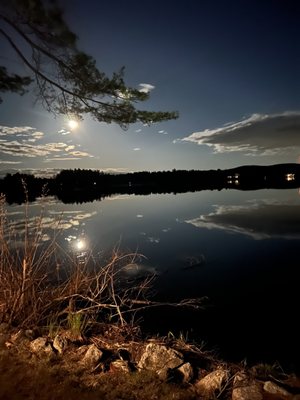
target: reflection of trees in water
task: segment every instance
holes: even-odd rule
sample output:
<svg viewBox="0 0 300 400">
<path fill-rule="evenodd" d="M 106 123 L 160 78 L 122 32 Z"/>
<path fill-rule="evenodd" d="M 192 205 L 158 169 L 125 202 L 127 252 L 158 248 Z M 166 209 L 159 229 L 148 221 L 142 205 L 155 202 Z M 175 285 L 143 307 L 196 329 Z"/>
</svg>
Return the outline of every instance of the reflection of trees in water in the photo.
<svg viewBox="0 0 300 400">
<path fill-rule="evenodd" d="M 218 190 L 232 188 L 242 190 L 252 190 L 266 188 L 296 188 L 300 186 L 300 164 L 279 164 L 271 166 L 243 166 L 226 170 L 210 170 L 206 171 L 192 170 L 180 170 L 149 172 L 139 172 L 113 175 L 104 173 L 100 171 L 77 169 L 73 170 L 63 170 L 53 178 L 36 178 L 32 175 L 20 174 L 8 174 L 0 182 L 0 191 L 5 193 L 7 203 L 21 203 L 27 200 L 32 201 L 43 195 L 52 195 L 64 203 L 77 203 L 90 202 L 95 200 L 100 201 L 104 198 L 113 194 L 135 194 L 146 195 L 154 193 L 179 193 L 206 190 Z"/>
</svg>

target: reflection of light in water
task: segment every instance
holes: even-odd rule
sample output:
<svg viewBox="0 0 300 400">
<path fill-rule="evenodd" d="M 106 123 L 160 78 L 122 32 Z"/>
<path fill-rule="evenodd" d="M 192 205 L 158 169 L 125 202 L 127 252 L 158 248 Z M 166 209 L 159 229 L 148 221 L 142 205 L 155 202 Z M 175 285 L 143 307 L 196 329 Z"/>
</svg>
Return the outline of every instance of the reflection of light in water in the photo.
<svg viewBox="0 0 300 400">
<path fill-rule="evenodd" d="M 82 239 L 78 239 L 78 240 L 75 245 L 77 249 L 78 250 L 82 250 L 86 248 L 86 242 Z"/>
<path fill-rule="evenodd" d="M 89 248 L 89 242 L 87 237 L 83 234 L 82 233 L 79 237 L 77 236 L 70 235 L 64 239 L 68 242 L 69 242 L 69 247 L 72 252 L 74 252 L 77 258 L 79 257 L 81 258 L 84 256 L 86 256 Z"/>
</svg>

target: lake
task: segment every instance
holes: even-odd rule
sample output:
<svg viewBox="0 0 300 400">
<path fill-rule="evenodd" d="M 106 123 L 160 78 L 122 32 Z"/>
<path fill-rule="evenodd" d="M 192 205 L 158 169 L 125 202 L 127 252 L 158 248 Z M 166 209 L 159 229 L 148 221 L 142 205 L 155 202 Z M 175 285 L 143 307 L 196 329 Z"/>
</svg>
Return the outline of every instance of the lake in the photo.
<svg viewBox="0 0 300 400">
<path fill-rule="evenodd" d="M 300 197 L 297 189 L 243 191 L 233 190 L 203 191 L 183 194 L 135 195 L 112 196 L 100 201 L 78 204 L 64 204 L 51 197 L 29 204 L 28 211 L 30 218 L 40 214 L 41 204 L 45 203 L 44 215 L 45 241 L 51 236 L 52 223 L 59 218 L 63 233 L 60 239 L 62 246 L 81 255 L 91 249 L 97 257 L 110 251 L 116 244 L 121 250 L 141 253 L 145 256 L 135 273 L 157 272 L 155 284 L 156 299 L 179 301 L 186 298 L 206 297 L 203 310 L 192 310 L 167 307 L 148 311 L 144 316 L 142 325 L 146 332 L 158 332 L 164 335 L 171 331 L 175 335 L 182 334 L 205 344 L 204 350 L 212 350 L 222 358 L 235 361 L 260 362 L 279 362 L 283 367 L 300 368 L 298 323 L 300 299 L 299 280 L 300 220 Z M 11 205 L 7 207 L 9 219 L 15 222 L 17 228 L 23 229 L 24 205 Z"/>
</svg>

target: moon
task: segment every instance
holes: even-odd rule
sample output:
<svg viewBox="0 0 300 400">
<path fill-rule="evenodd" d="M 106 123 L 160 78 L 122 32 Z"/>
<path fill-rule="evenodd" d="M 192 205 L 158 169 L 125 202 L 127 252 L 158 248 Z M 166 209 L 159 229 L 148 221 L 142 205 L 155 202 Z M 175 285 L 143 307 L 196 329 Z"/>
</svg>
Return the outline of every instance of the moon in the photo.
<svg viewBox="0 0 300 400">
<path fill-rule="evenodd" d="M 68 122 L 68 128 L 69 126 L 70 130 L 74 130 L 78 128 L 79 124 L 77 120 L 73 119 L 70 119 Z"/>
</svg>

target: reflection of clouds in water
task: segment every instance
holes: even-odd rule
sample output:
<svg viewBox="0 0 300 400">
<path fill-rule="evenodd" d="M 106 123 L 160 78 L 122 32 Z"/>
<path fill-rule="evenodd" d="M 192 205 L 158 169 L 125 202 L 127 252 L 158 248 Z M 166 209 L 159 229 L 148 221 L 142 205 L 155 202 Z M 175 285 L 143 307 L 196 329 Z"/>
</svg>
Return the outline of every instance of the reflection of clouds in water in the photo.
<svg viewBox="0 0 300 400">
<path fill-rule="evenodd" d="M 170 228 L 165 228 L 161 230 L 163 231 L 162 232 L 166 233 L 170 231 L 172 229 Z"/>
<path fill-rule="evenodd" d="M 220 229 L 235 233 L 247 235 L 259 240 L 277 237 L 287 239 L 300 239 L 300 205 L 289 205 L 288 204 L 271 203 L 258 203 L 239 206 L 229 205 L 231 206 L 215 206 L 215 211 L 207 215 L 202 215 L 197 218 L 185 221 L 186 222 L 200 228 L 213 229 Z"/>
<path fill-rule="evenodd" d="M 151 243 L 158 244 L 160 242 L 160 238 L 159 237 L 147 236 L 147 233 L 145 232 L 140 232 L 139 234 L 142 236 L 144 236 L 146 241 Z"/>
<path fill-rule="evenodd" d="M 160 238 L 156 237 L 148 237 L 147 240 L 151 243 L 159 244 L 158 243 L 160 242 Z"/>
<path fill-rule="evenodd" d="M 61 212 L 49 211 L 48 216 L 43 216 L 42 214 L 39 216 L 29 216 L 25 218 L 20 218 L 17 220 L 12 221 L 8 221 L 8 227 L 9 231 L 15 235 L 25 236 L 27 230 L 31 234 L 41 234 L 41 240 L 45 241 L 51 239 L 51 233 L 46 231 L 53 231 L 60 232 L 68 230 L 72 228 L 76 229 L 86 223 L 82 222 L 93 217 L 98 212 L 86 213 L 82 213 L 82 211 Z M 9 216 L 24 215 L 24 213 L 19 212 L 9 213 Z"/>
<path fill-rule="evenodd" d="M 137 214 L 136 217 L 139 218 L 143 218 L 143 215 L 141 214 Z"/>
<path fill-rule="evenodd" d="M 125 200 L 131 198 L 131 196 L 129 195 L 113 195 L 111 196 L 105 198 L 106 203 L 108 201 L 121 200 Z"/>
</svg>

